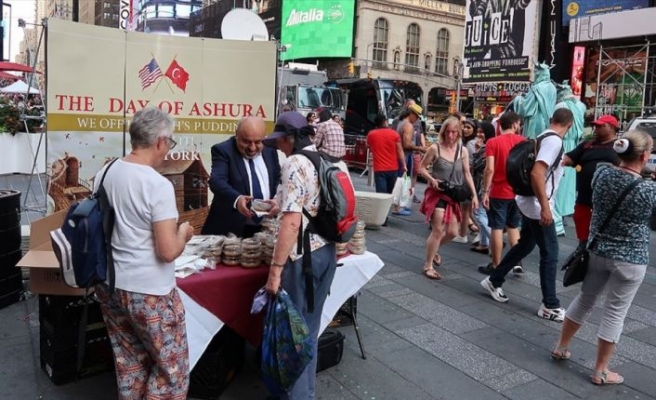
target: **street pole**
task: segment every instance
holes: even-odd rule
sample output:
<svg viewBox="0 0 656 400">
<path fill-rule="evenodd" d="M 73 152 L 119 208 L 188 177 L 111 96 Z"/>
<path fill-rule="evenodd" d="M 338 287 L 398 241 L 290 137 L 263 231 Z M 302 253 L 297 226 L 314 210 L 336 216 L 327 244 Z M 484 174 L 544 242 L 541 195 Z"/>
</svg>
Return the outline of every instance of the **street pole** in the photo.
<svg viewBox="0 0 656 400">
<path fill-rule="evenodd" d="M 460 76 L 458 76 L 457 83 L 456 87 L 457 85 L 456 104 L 456 112 L 460 112 L 460 99 L 461 81 Z"/>
</svg>

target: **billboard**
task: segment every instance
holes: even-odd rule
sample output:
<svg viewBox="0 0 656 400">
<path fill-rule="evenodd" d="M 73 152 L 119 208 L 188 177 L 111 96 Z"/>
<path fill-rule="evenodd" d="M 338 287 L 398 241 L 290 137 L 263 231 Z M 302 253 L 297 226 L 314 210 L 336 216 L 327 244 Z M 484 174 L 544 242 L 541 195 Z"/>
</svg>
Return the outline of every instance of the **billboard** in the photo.
<svg viewBox="0 0 656 400">
<path fill-rule="evenodd" d="M 166 157 L 158 171 L 173 183 L 181 221 L 190 221 L 194 227 L 200 227 L 204 222 L 211 197 L 207 182 L 211 168 L 211 146 L 232 136 L 240 119 L 250 115 L 261 116 L 267 123 L 268 132 L 273 128 L 275 95 L 276 51 L 274 41 L 238 41 L 153 35 L 51 19 L 48 23 L 46 55 L 48 64 L 47 73 L 48 128 L 46 160 L 49 178 L 48 203 L 50 211 L 66 209 L 72 201 L 88 196 L 95 174 L 108 160 L 125 155 L 130 149 L 128 129 L 132 116 L 144 107 L 154 106 L 170 113 L 175 119 L 174 139 L 178 144 Z"/>
<path fill-rule="evenodd" d="M 575 43 L 613 39 L 628 38 L 640 36 L 648 36 L 656 34 L 656 25 L 653 23 L 656 18 L 656 8 L 652 8 L 624 11 L 620 13 L 593 15 L 574 19 L 570 21 L 569 30 L 569 43 Z"/>
<path fill-rule="evenodd" d="M 571 19 L 584 17 L 594 15 L 610 13 L 649 7 L 650 0 L 563 0 L 562 5 L 562 22 L 563 26 L 569 25 Z"/>
<path fill-rule="evenodd" d="M 353 26 L 355 11 L 355 0 L 285 0 L 282 7 L 281 30 L 281 45 L 285 46 L 287 50 L 280 55 L 283 61 L 307 58 L 340 57 L 351 57 L 353 45 Z"/>
<path fill-rule="evenodd" d="M 491 0 L 485 1 L 467 0 L 467 12 L 465 16 L 464 70 L 463 79 L 464 83 L 500 81 L 526 81 L 530 80 L 537 43 L 537 16 L 539 1 L 519 2 L 513 2 L 509 7 L 507 1 L 501 0 Z"/>
<path fill-rule="evenodd" d="M 602 114 L 617 113 L 625 109 L 631 112 L 638 112 L 642 109 L 643 101 L 643 90 L 648 56 L 646 51 L 639 46 L 631 48 L 620 48 L 604 50 L 600 53 L 598 48 L 591 49 L 585 62 L 585 86 L 582 90 L 582 100 L 588 108 L 597 110 Z"/>
</svg>

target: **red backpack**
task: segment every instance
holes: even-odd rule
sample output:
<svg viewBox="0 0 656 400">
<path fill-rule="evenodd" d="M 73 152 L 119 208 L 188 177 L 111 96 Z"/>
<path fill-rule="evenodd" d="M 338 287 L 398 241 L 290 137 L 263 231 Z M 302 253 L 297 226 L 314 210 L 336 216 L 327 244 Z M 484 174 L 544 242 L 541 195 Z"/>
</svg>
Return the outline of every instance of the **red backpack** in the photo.
<svg viewBox="0 0 656 400">
<path fill-rule="evenodd" d="M 309 219 L 309 231 L 317 234 L 331 242 L 346 242 L 350 240 L 354 233 L 357 221 L 355 210 L 356 201 L 354 188 L 348 174 L 324 158 L 321 153 L 312 151 L 302 150 L 295 153 L 304 155 L 311 161 L 317 170 L 320 186 L 320 205 L 317 215 L 313 218 L 304 208 L 303 213 Z"/>
</svg>

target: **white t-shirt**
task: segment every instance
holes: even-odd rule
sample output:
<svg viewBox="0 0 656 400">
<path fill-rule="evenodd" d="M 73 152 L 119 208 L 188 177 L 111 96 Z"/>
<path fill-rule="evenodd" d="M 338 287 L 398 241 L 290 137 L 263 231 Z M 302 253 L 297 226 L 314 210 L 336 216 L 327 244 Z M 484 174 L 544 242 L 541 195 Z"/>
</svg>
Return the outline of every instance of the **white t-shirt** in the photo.
<svg viewBox="0 0 656 400">
<path fill-rule="evenodd" d="M 555 206 L 556 194 L 556 190 L 564 171 L 563 163 L 558 161 L 558 165 L 554 165 L 563 145 L 562 139 L 557 135 L 552 135 L 542 140 L 536 158 L 536 162 L 541 161 L 548 165 L 546 185 L 545 184 L 546 194 L 549 198 L 550 207 L 553 212 Z M 536 196 L 524 196 L 516 195 L 516 201 L 519 209 L 526 217 L 537 220 L 540 220 L 541 207 Z M 553 168 L 553 175 L 550 174 Z"/>
<path fill-rule="evenodd" d="M 174 190 L 170 181 L 148 166 L 127 162 L 119 159 L 110 168 L 104 181 L 104 186 L 110 202 L 116 213 L 116 218 L 112 239 L 112 247 L 116 274 L 115 287 L 127 291 L 152 295 L 166 295 L 176 286 L 174 272 L 174 263 L 166 263 L 156 255 L 153 227 L 154 222 L 178 218 Z M 96 176 L 93 186 L 99 186 L 104 168 Z"/>
</svg>

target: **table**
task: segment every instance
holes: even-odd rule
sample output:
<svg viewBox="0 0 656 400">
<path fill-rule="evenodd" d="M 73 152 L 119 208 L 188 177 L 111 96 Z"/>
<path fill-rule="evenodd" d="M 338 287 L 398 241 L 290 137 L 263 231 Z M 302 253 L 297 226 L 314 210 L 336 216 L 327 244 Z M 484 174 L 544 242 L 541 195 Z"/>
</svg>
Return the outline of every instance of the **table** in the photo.
<svg viewBox="0 0 656 400">
<path fill-rule="evenodd" d="M 213 270 L 206 270 L 201 273 L 177 280 L 178 289 L 186 311 L 186 321 L 190 358 L 190 368 L 193 368 L 213 337 L 225 324 L 229 326 L 253 345 L 257 345 L 261 342 L 262 328 L 262 315 L 250 315 L 250 309 L 255 292 L 265 285 L 268 274 L 268 267 L 250 269 L 219 266 Z M 381 259 L 373 253 L 368 252 L 362 255 L 348 255 L 337 262 L 342 265 L 337 268 L 330 292 L 323 309 L 320 332 L 325 329 L 344 302 L 359 291 L 384 265 Z"/>
<path fill-rule="evenodd" d="M 34 161 L 34 154 L 37 150 L 39 144 L 39 140 L 42 139 L 41 145 L 38 156 L 35 172 L 42 173 L 46 172 L 45 135 L 42 138 L 40 133 L 34 134 L 19 132 L 13 135 L 7 132 L 0 132 L 0 149 L 2 149 L 2 157 L 0 157 L 0 175 L 17 173 L 24 174 L 32 174 L 32 169 Z"/>
</svg>

